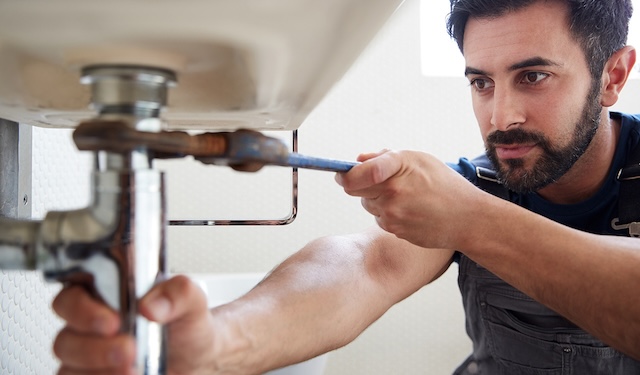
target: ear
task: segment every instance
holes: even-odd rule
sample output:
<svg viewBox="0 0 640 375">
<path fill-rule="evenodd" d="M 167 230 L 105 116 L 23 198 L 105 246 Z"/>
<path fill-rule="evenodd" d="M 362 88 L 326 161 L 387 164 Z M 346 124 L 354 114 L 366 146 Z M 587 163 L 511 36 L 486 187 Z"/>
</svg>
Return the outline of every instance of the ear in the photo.
<svg viewBox="0 0 640 375">
<path fill-rule="evenodd" d="M 636 49 L 630 46 L 626 46 L 619 50 L 612 55 L 605 65 L 602 77 L 602 86 L 601 105 L 605 107 L 609 107 L 613 105 L 618 101 L 619 95 L 623 88 L 636 61 Z"/>
</svg>

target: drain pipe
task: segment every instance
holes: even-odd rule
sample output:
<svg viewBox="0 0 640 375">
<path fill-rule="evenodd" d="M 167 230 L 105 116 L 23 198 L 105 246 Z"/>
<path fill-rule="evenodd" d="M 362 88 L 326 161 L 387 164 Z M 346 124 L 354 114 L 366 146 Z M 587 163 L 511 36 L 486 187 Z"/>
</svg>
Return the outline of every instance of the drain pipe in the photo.
<svg viewBox="0 0 640 375">
<path fill-rule="evenodd" d="M 157 323 L 149 322 L 138 315 L 137 302 L 155 283 L 163 279 L 166 273 L 165 238 L 166 209 L 163 174 L 152 168 L 151 156 L 147 150 L 142 147 L 126 153 L 95 151 L 91 205 L 85 209 L 63 212 L 49 212 L 43 221 L 0 219 L 0 269 L 41 270 L 48 281 L 74 282 L 84 284 L 93 294 L 119 313 L 122 320 L 121 331 L 133 335 L 137 341 L 137 369 L 139 374 L 152 375 L 165 373 L 166 347 L 162 328 Z M 168 87 L 176 82 L 172 72 L 161 69 L 131 66 L 92 66 L 84 69 L 81 82 L 91 85 L 93 104 L 99 115 L 86 123 L 118 120 L 138 130 L 153 132 L 160 131 L 162 126 L 159 114 L 166 101 Z"/>
</svg>

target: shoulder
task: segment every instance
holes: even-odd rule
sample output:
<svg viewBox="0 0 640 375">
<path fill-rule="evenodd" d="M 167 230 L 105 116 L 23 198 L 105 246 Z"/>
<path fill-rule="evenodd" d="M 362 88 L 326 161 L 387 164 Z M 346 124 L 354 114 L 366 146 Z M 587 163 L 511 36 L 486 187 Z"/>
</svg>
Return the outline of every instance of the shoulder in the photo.
<svg viewBox="0 0 640 375">
<path fill-rule="evenodd" d="M 632 114 L 617 112 L 611 112 L 609 116 L 613 119 L 618 119 L 622 126 L 622 128 L 627 130 L 631 133 L 630 136 L 632 137 L 636 135 L 640 134 L 640 114 Z"/>
<path fill-rule="evenodd" d="M 446 164 L 464 177 L 471 182 L 475 183 L 477 179 L 476 170 L 476 166 L 475 161 L 481 157 L 471 160 L 464 158 L 460 158 L 457 163 L 448 163 Z"/>
<path fill-rule="evenodd" d="M 615 112 L 611 112 L 611 118 L 618 119 L 621 125 L 620 144 L 627 147 L 627 153 L 631 153 L 633 149 L 634 149 L 640 145 L 640 114 L 630 114 Z"/>
<path fill-rule="evenodd" d="M 486 156 L 487 155 L 482 155 L 470 160 L 464 158 L 460 158 L 457 164 L 450 164 L 448 165 L 463 176 L 469 181 L 481 189 L 493 195 L 506 200 L 511 200 L 511 193 L 498 179 L 496 171 L 492 164 Z"/>
<path fill-rule="evenodd" d="M 495 168 L 485 154 L 483 154 L 471 160 L 464 158 L 460 158 L 457 164 L 449 163 L 448 165 L 466 178 L 471 182 L 476 183 L 479 178 L 487 177 L 492 180 L 496 180 L 495 173 Z"/>
</svg>

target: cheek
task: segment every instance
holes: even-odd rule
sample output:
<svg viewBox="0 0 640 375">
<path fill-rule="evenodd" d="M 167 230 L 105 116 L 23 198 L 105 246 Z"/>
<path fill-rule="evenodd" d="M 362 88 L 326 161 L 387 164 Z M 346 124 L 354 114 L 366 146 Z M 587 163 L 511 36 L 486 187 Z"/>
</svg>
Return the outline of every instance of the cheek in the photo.
<svg viewBox="0 0 640 375">
<path fill-rule="evenodd" d="M 555 139 L 561 143 L 565 143 L 573 137 L 574 128 L 577 122 L 581 119 L 584 106 L 584 99 L 578 101 L 578 95 L 572 95 L 565 98 L 557 100 L 547 101 L 542 108 L 546 109 L 543 111 L 537 111 L 534 116 L 537 116 L 536 121 L 539 125 L 542 132 L 544 132 L 549 139 Z"/>
<path fill-rule="evenodd" d="M 581 120 L 591 88 L 590 80 L 582 80 L 576 79 L 567 84 L 556 89 L 553 94 L 540 99 L 539 108 L 544 108 L 544 111 L 536 111 L 536 115 L 546 120 L 544 123 L 549 125 L 547 130 L 552 131 L 557 128 L 557 134 L 563 134 L 569 131 L 568 127 L 571 127 Z M 561 95 L 554 93 L 572 93 Z"/>
<path fill-rule="evenodd" d="M 483 141 L 485 141 L 488 134 L 492 131 L 491 118 L 491 113 L 489 109 L 490 107 L 484 103 L 483 103 L 472 96 L 472 106 L 474 114 L 476 118 Z"/>
</svg>

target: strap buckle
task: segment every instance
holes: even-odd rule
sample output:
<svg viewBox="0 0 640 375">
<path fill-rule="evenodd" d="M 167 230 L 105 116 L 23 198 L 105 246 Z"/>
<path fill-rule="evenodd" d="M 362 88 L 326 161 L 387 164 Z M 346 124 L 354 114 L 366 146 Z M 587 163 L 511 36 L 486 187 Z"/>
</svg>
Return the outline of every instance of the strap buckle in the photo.
<svg viewBox="0 0 640 375">
<path fill-rule="evenodd" d="M 614 218 L 611 223 L 612 228 L 616 230 L 620 230 L 627 229 L 629 230 L 629 235 L 632 237 L 640 238 L 640 222 L 633 222 L 626 224 L 620 224 L 619 222 L 619 218 Z"/>
<path fill-rule="evenodd" d="M 619 170 L 616 178 L 620 181 L 626 181 L 640 179 L 640 164 L 634 164 L 623 168 Z"/>
<path fill-rule="evenodd" d="M 496 183 L 500 183 L 497 177 L 497 176 L 496 172 L 490 169 L 478 166 L 476 166 L 476 176 L 481 179 Z"/>
</svg>

